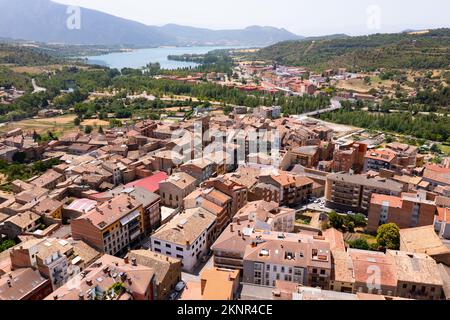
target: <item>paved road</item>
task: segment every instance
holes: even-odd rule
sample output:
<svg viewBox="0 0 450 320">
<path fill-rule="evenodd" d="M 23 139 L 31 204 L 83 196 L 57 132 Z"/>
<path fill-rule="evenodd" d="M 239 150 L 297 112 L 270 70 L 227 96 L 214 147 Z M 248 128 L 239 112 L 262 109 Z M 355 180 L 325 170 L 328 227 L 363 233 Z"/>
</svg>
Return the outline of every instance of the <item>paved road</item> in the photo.
<svg viewBox="0 0 450 320">
<path fill-rule="evenodd" d="M 182 280 L 186 282 L 190 281 L 195 282 L 200 282 L 200 275 L 203 270 L 206 269 L 212 268 L 214 265 L 214 261 L 213 257 L 209 257 L 211 258 L 205 263 L 200 264 L 195 268 L 193 273 L 182 272 Z"/>
<path fill-rule="evenodd" d="M 339 100 L 333 98 L 332 100 L 331 98 L 331 106 L 328 108 L 315 111 L 293 116 L 291 117 L 302 119 L 310 117 L 312 117 L 325 113 L 329 112 L 336 111 L 342 108 L 342 106 Z"/>
<path fill-rule="evenodd" d="M 32 83 L 34 91 L 32 92 L 35 93 L 43 92 L 47 91 L 47 89 L 42 87 L 39 87 L 36 83 L 35 79 L 32 79 Z"/>
</svg>

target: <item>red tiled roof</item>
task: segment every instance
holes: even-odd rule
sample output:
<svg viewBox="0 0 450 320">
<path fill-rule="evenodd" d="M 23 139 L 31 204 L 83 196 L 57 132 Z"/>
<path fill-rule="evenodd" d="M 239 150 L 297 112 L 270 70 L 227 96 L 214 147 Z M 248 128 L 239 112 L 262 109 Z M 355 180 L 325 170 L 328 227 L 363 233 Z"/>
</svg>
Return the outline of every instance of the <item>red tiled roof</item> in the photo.
<svg viewBox="0 0 450 320">
<path fill-rule="evenodd" d="M 159 183 L 164 180 L 168 179 L 168 175 L 164 172 L 159 172 L 149 177 L 139 180 L 130 183 L 125 186 L 128 187 L 140 187 L 154 193 L 158 191 L 159 189 Z"/>
<path fill-rule="evenodd" d="M 402 198 L 397 197 L 378 194 L 372 194 L 371 200 L 371 204 L 382 205 L 386 204 L 390 207 L 402 208 L 403 204 L 403 202 Z"/>
<path fill-rule="evenodd" d="M 367 151 L 366 156 L 366 158 L 372 159 L 380 161 L 391 162 L 395 159 L 396 155 L 396 154 L 390 151 L 386 150 L 370 150 L 372 151 Z"/>
</svg>

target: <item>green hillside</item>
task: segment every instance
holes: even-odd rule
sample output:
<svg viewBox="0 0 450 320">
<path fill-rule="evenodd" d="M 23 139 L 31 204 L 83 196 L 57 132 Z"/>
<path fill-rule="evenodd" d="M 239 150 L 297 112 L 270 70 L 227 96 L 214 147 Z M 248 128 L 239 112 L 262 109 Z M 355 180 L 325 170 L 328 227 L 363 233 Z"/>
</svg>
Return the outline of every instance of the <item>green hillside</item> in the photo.
<svg viewBox="0 0 450 320">
<path fill-rule="evenodd" d="M 255 58 L 260 59 L 273 60 L 282 64 L 303 66 L 318 70 L 330 68 L 345 67 L 352 69 L 372 70 L 379 68 L 439 69 L 448 68 L 450 64 L 450 29 L 438 29 L 423 33 L 375 34 L 376 35 L 331 39 L 323 39 L 307 41 L 286 41 L 264 48 L 257 53 Z"/>
</svg>

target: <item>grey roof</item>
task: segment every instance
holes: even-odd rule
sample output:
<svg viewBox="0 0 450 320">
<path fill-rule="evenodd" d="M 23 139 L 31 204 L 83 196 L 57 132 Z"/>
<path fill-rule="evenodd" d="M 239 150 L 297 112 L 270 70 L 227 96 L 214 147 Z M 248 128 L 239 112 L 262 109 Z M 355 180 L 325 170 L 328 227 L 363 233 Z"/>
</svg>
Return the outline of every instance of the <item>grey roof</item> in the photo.
<svg viewBox="0 0 450 320">
<path fill-rule="evenodd" d="M 330 181 L 331 180 L 338 182 L 344 182 L 361 185 L 369 187 L 381 189 L 386 189 L 401 192 L 403 187 L 401 184 L 389 179 L 384 179 L 370 178 L 366 175 L 342 174 L 338 173 L 336 174 L 332 174 L 327 177 Z"/>
</svg>

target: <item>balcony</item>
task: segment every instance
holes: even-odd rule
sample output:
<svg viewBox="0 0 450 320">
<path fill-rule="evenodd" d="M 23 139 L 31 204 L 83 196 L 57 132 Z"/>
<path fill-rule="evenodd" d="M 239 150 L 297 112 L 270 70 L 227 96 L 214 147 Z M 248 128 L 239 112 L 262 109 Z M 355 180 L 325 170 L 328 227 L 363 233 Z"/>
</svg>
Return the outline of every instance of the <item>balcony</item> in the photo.
<svg viewBox="0 0 450 320">
<path fill-rule="evenodd" d="M 214 263 L 222 267 L 228 267 L 233 269 L 236 268 L 242 269 L 243 267 L 243 260 L 241 259 L 227 258 L 223 258 L 215 256 L 214 259 Z"/>
</svg>

